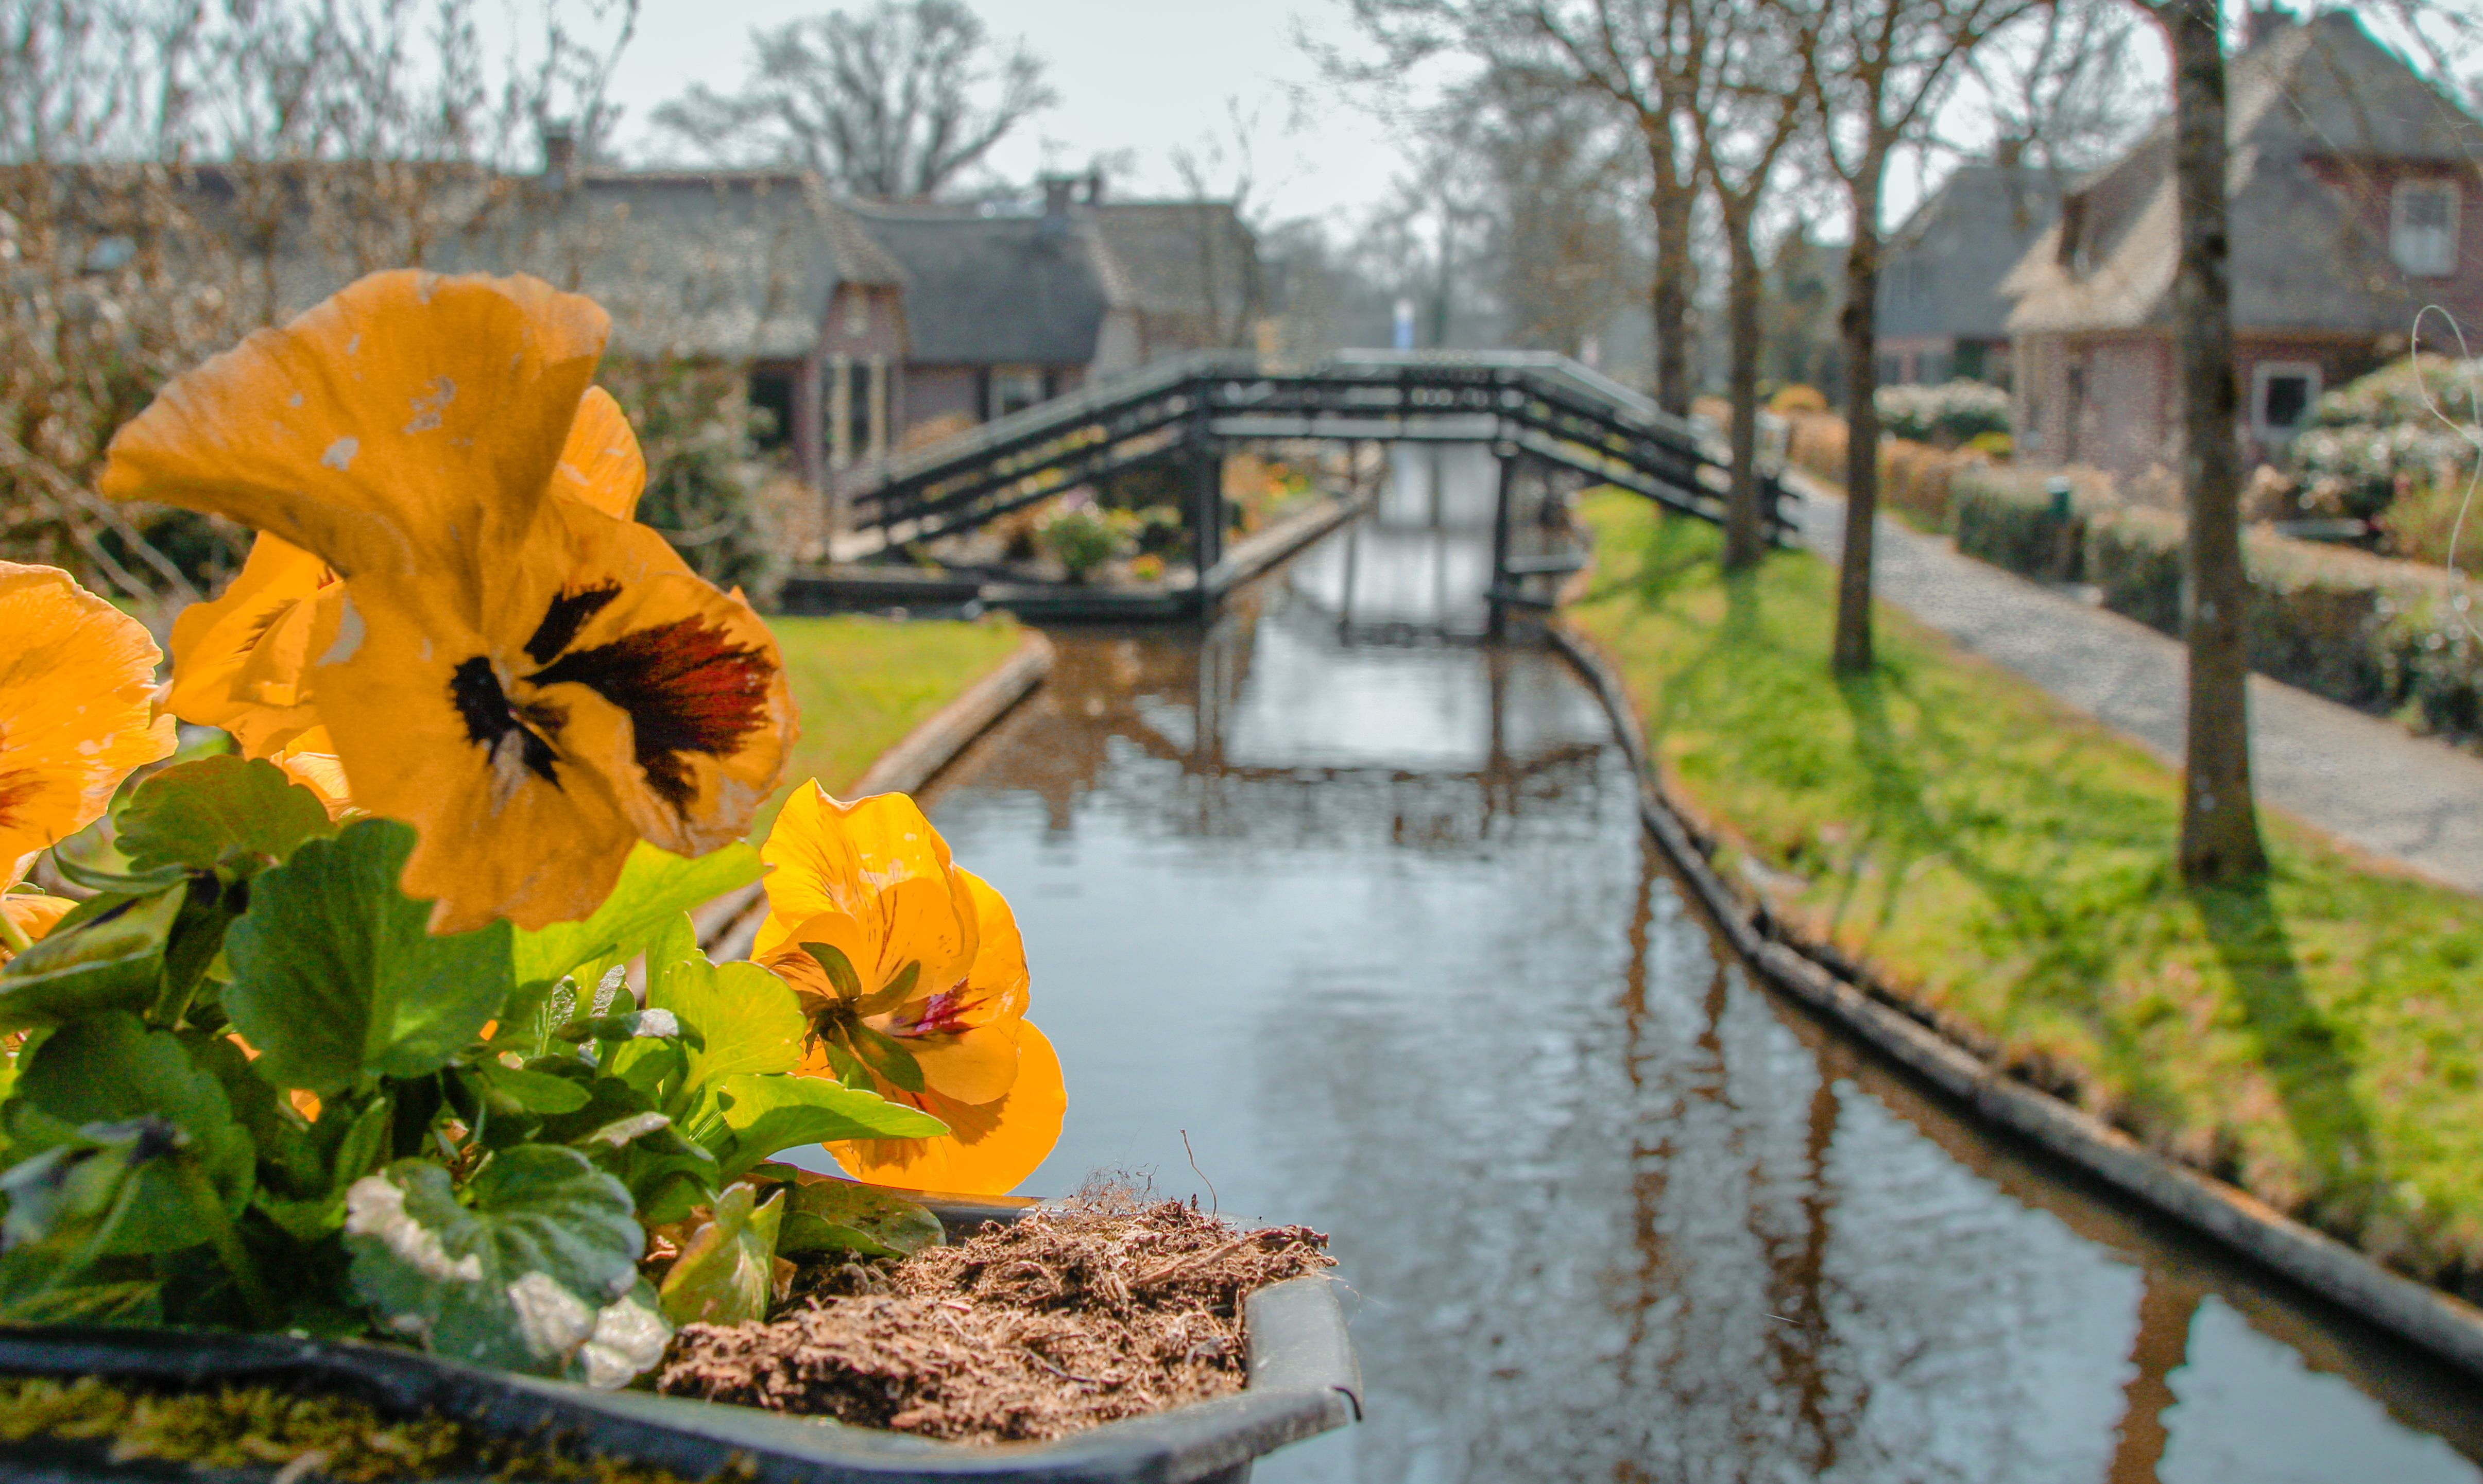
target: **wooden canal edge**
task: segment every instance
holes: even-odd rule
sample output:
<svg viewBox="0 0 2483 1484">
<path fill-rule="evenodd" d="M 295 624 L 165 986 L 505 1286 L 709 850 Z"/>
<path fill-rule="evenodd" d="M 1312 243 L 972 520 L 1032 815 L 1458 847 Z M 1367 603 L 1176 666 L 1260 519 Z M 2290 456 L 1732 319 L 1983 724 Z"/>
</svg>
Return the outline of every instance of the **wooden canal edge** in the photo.
<svg viewBox="0 0 2483 1484">
<path fill-rule="evenodd" d="M 2058 1155 L 2120 1191 L 2478 1377 L 2483 1377 L 2483 1311 L 2447 1292 L 2392 1272 L 2363 1253 L 2283 1214 L 2246 1192 L 2158 1154 L 2091 1115 L 2013 1076 L 1900 1008 L 1903 998 L 1856 969 L 1829 967 L 1833 956 L 1787 933 L 1780 921 L 1734 894 L 1709 862 L 1712 843 L 1699 837 L 1671 803 L 1652 766 L 1639 717 L 1613 663 L 1591 640 L 1556 616 L 1544 625 L 1552 643 L 1593 687 L 1637 775 L 1642 821 L 1735 949 L 1770 982 L 1851 1031 L 1983 1119 Z"/>
</svg>

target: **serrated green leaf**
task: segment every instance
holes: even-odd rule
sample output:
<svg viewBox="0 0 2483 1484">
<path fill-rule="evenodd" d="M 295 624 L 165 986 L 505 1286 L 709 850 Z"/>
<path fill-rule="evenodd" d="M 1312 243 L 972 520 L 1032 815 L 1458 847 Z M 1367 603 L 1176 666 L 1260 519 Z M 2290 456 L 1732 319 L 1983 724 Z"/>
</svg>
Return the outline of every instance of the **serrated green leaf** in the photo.
<svg viewBox="0 0 2483 1484">
<path fill-rule="evenodd" d="M 947 1125 L 933 1115 L 825 1078 L 740 1073 L 724 1078 L 717 1090 L 716 1111 L 694 1134 L 717 1152 L 721 1180 L 731 1180 L 783 1150 L 833 1140 L 932 1137 L 948 1132 Z"/>
<path fill-rule="evenodd" d="M 171 1032 L 147 1030 L 131 1014 L 110 1013 L 91 1016 L 56 1029 L 21 1061 L 18 1081 L 6 1110 L 13 1152 L 21 1158 L 83 1141 L 82 1128 L 155 1120 L 173 1130 L 231 1215 L 239 1215 L 252 1185 L 255 1156 L 251 1139 L 237 1121 L 221 1083 Z M 208 1239 L 189 1211 L 187 1195 L 165 1158 L 139 1163 L 131 1211 L 103 1250 L 113 1253 L 160 1253 L 179 1250 Z"/>
<path fill-rule="evenodd" d="M 219 755 L 163 769 L 140 782 L 116 819 L 118 847 L 127 859 L 133 875 L 168 867 L 209 869 L 225 866 L 248 875 L 282 861 L 306 841 L 337 833 L 317 796 L 269 762 Z"/>
<path fill-rule="evenodd" d="M 670 1109 L 677 1114 L 703 1104 L 709 1090 L 734 1073 L 788 1073 L 800 1064 L 806 1023 L 791 988 L 768 970 L 744 961 L 710 966 L 702 959 L 671 965 L 655 980 L 650 994 L 651 1006 L 672 1012 L 681 1022 L 691 1049 L 681 1086 L 675 1090 Z"/>
<path fill-rule="evenodd" d="M 633 849 L 612 892 L 596 912 L 580 922 L 553 924 L 538 931 L 518 933 L 514 941 L 514 971 L 519 983 L 556 979 L 594 960 L 621 962 L 645 950 L 650 939 L 678 915 L 758 880 L 765 868 L 756 848 L 739 842 L 693 860 L 673 856 L 642 841 Z"/>
<path fill-rule="evenodd" d="M 64 917 L 45 938 L 0 968 L 0 1033 L 55 1024 L 103 1011 L 144 1012 L 155 1002 L 162 986 L 165 952 L 187 897 L 187 880 L 147 898 L 92 898 Z"/>
<path fill-rule="evenodd" d="M 673 1326 L 664 1318 L 656 1289 L 642 1278 L 631 1290 L 599 1312 L 593 1334 L 569 1366 L 569 1379 L 598 1390 L 618 1390 L 658 1363 L 673 1334 Z"/>
<path fill-rule="evenodd" d="M 261 874 L 252 885 L 250 911 L 227 930 L 226 950 L 235 976 L 221 997 L 234 1026 L 261 1052 L 257 1072 L 280 1086 L 306 1088 L 324 1097 L 367 1076 L 419 1077 L 450 1063 L 500 1011 L 512 989 L 508 924 L 442 938 L 428 934 L 429 904 L 404 897 L 395 883 L 416 837 L 410 826 L 372 818 L 353 825 L 334 839 L 308 841 L 284 865 Z"/>
<path fill-rule="evenodd" d="M 941 1243 L 946 1235 L 940 1219 L 924 1206 L 887 1191 L 849 1181 L 822 1178 L 795 1181 L 788 1186 L 788 1210 L 776 1244 L 781 1255 L 847 1251 L 868 1256 L 902 1257 Z"/>
<path fill-rule="evenodd" d="M 786 1205 L 781 1190 L 754 1206 L 754 1191 L 748 1184 L 734 1184 L 717 1197 L 710 1221 L 695 1231 L 667 1274 L 658 1291 L 664 1313 L 674 1324 L 706 1323 L 729 1325 L 764 1320 L 772 1288 L 775 1248 Z"/>
<path fill-rule="evenodd" d="M 601 1312 L 636 1288 L 643 1236 L 624 1186 L 574 1150 L 530 1145 L 498 1153 L 475 1176 L 462 1205 L 444 1167 L 423 1160 L 400 1160 L 358 1181 L 348 1190 L 345 1231 L 354 1288 L 387 1331 L 454 1359 L 537 1374 L 561 1375 L 597 1333 Z"/>
</svg>

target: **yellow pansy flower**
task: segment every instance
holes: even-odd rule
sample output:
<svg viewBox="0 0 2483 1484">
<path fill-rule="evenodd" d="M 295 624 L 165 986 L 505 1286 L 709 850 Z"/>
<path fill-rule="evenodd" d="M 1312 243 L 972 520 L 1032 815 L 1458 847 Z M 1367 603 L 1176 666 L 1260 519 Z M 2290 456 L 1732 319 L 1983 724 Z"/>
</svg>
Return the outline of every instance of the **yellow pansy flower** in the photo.
<svg viewBox="0 0 2483 1484">
<path fill-rule="evenodd" d="M 307 688 L 358 808 L 414 824 L 421 838 L 400 880 L 409 895 L 434 899 L 433 931 L 465 931 L 503 916 L 524 928 L 584 916 L 605 898 L 636 838 L 692 856 L 735 839 L 774 783 L 794 727 L 777 648 L 756 613 L 694 575 L 657 533 L 626 519 L 644 468 L 616 409 L 587 393 L 609 322 L 591 302 L 534 280 L 394 272 L 366 277 L 280 330 L 262 331 L 174 382 L 114 439 L 100 487 L 112 498 L 157 500 L 233 517 L 319 559 L 343 579 L 333 621 L 306 616 Z"/>
<path fill-rule="evenodd" d="M 787 801 L 763 848 L 769 914 L 759 931 L 753 957 L 793 985 L 811 1023 L 806 1073 L 866 1082 L 882 1096 L 928 1111 L 952 1130 L 943 1137 L 836 1142 L 826 1146 L 850 1173 L 877 1182 L 965 1193 L 1005 1193 L 1031 1173 L 1056 1142 L 1066 1103 L 1060 1064 L 1048 1040 L 1024 1018 L 1029 988 L 1023 942 L 1008 905 L 988 884 L 952 863 L 947 845 L 911 798 L 894 793 L 841 804 L 813 780 Z"/>
<path fill-rule="evenodd" d="M 170 755 L 175 743 L 174 720 L 156 711 L 153 676 L 161 655 L 146 628 L 54 568 L 0 563 L 0 893 L 20 881 L 38 853 L 101 816 L 120 783 L 135 768 Z M 16 893 L 0 899 L 10 926 L 0 932 L 0 946 L 40 936 L 67 907 L 59 899 Z"/>
</svg>

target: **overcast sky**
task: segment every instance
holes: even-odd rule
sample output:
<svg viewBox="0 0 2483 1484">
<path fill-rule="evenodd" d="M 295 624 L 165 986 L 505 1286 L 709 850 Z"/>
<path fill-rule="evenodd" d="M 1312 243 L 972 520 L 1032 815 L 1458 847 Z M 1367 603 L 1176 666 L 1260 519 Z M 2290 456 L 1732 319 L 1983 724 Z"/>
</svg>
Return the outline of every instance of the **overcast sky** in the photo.
<svg viewBox="0 0 2483 1484">
<path fill-rule="evenodd" d="M 1406 165 L 1390 128 L 1320 83 L 1318 65 L 1294 39 L 1297 30 L 1332 43 L 1353 40 L 1342 5 L 1316 0 L 1247 0 L 1215 7 L 1153 0 L 972 0 L 993 34 L 1003 40 L 1023 37 L 1041 59 L 1061 101 L 1020 127 L 988 157 L 995 173 L 1022 183 L 1043 170 L 1080 171 L 1098 154 L 1127 157 L 1110 189 L 1123 196 L 1180 192 L 1174 151 L 1186 147 L 1206 162 L 1208 183 L 1222 195 L 1235 183 L 1233 109 L 1249 122 L 1254 199 L 1275 220 L 1338 213 L 1355 217 Z M 613 97 L 630 110 L 619 137 L 626 157 L 644 155 L 646 115 L 697 81 L 729 91 L 746 74 L 750 30 L 834 9 L 834 0 L 642 0 L 638 30 L 613 79 Z"/>
</svg>

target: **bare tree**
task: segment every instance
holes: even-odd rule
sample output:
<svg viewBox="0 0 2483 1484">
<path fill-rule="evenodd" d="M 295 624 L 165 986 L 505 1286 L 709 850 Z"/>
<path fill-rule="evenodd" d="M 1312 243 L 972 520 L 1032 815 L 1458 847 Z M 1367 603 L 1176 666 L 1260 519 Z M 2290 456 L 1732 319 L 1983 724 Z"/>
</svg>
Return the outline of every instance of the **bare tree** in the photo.
<svg viewBox="0 0 2483 1484">
<path fill-rule="evenodd" d="M 1848 433 L 1847 503 L 1831 665 L 1840 674 L 1867 673 L 1874 665 L 1871 618 L 1873 538 L 1878 504 L 1877 306 L 1883 190 L 1889 158 L 1900 144 L 1922 131 L 1960 75 L 1962 60 L 1992 34 L 2047 0 L 1775 0 L 1788 17 L 1810 14 L 1804 84 L 1819 114 L 1818 153 L 1823 164 L 1844 186 L 1851 209 L 1845 304 L 1842 312 Z"/>
<path fill-rule="evenodd" d="M 2227 883 L 2263 874 L 2268 864 L 2257 826 L 2250 770 L 2243 623 L 2250 594 L 2240 540 L 2236 373 L 2231 323 L 2227 183 L 2227 80 L 2219 0 L 2132 0 L 2166 31 L 2173 64 L 2175 192 L 2180 227 L 2172 309 L 2183 418 L 2182 481 L 2187 521 L 2182 613 L 2188 653 L 2182 823 L 2177 857 L 2181 877 L 2193 885 Z"/>
<path fill-rule="evenodd" d="M 1028 117 L 1056 101 L 1039 62 L 1023 44 L 998 54 L 981 20 L 959 0 L 880 0 L 866 12 L 840 12 L 752 33 L 757 59 L 743 93 L 726 96 L 701 86 L 654 111 L 654 123 L 718 160 L 752 154 L 805 165 L 854 196 L 886 200 L 925 200 L 957 179 Z"/>
<path fill-rule="evenodd" d="M 1717 203 L 1730 261 L 1728 293 L 1731 467 L 1722 565 L 1728 572 L 1755 568 L 1765 553 L 1766 530 L 1756 461 L 1763 270 L 1755 228 L 1773 172 L 1804 120 L 1808 99 L 1799 81 L 1815 40 L 1816 14 L 1805 11 L 1771 17 L 1734 0 L 1682 0 L 1686 36 L 1682 88 L 1701 171 Z"/>
<path fill-rule="evenodd" d="M 1552 41 L 1573 66 L 1580 83 L 1611 98 L 1634 123 L 1647 159 L 1647 200 L 1654 232 L 1654 261 L 1650 289 L 1654 340 L 1654 391 L 1659 405 L 1676 415 L 1687 415 L 1691 399 L 1691 306 L 1695 281 L 1691 239 L 1700 174 L 1699 159 L 1682 120 L 1693 92 L 1687 66 L 1693 47 L 1690 0 L 1537 0 L 1527 15 L 1536 33 Z"/>
</svg>

